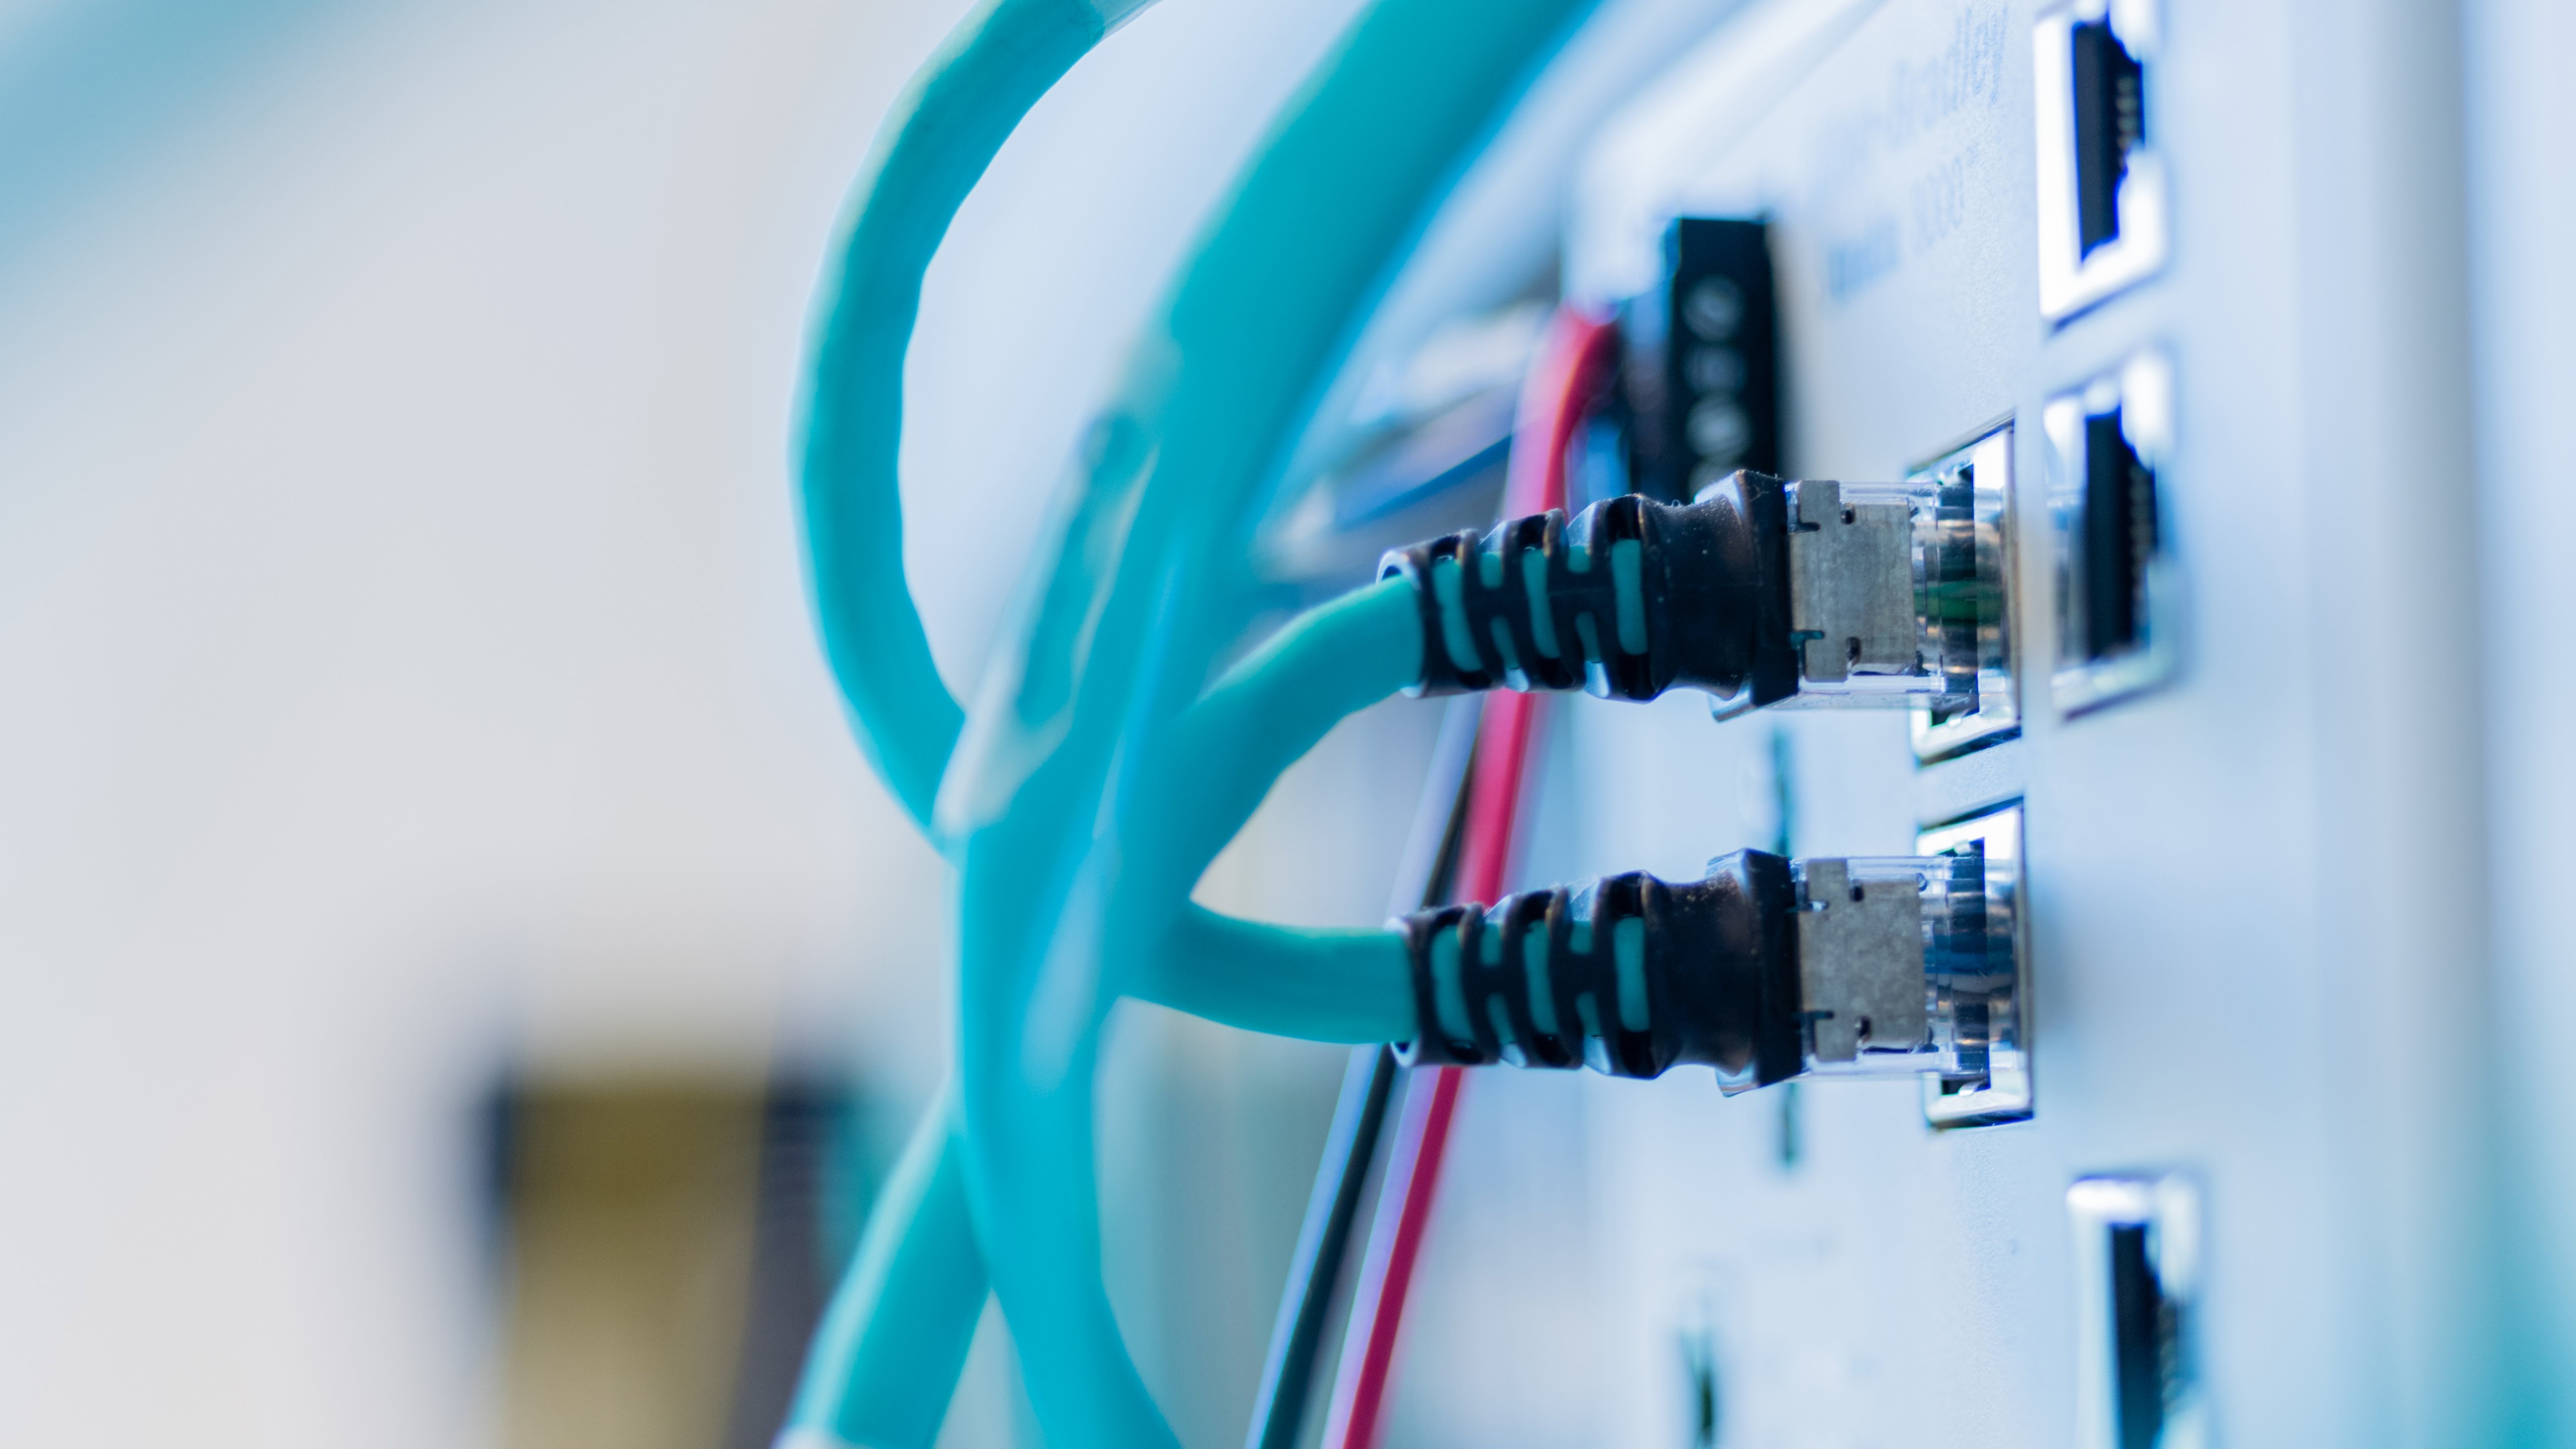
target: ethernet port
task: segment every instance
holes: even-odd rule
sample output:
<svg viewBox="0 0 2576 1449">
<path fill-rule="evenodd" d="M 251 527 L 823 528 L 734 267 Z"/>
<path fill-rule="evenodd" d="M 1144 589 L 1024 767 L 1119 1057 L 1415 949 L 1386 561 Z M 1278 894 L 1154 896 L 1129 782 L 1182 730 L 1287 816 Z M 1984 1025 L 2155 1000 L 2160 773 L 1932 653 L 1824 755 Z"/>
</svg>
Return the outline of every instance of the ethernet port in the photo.
<svg viewBox="0 0 2576 1449">
<path fill-rule="evenodd" d="M 2119 189 L 2129 172 L 2129 156 L 2144 144 L 2143 67 L 2121 42 L 2107 19 L 2076 23 L 2071 29 L 2074 142 L 2074 181 L 2080 257 L 2090 257 L 2102 246 L 2117 240 L 2120 233 Z"/>
<path fill-rule="evenodd" d="M 2197 1185 L 2185 1174 L 2085 1176 L 2070 1186 L 2066 1201 L 2075 1232 L 2078 1303 L 2075 1449 L 2204 1449 L 2209 1442 L 2208 1414 L 2194 1359 L 2194 1322 L 2202 1275 L 2202 1209 Z"/>
<path fill-rule="evenodd" d="M 2153 272 L 2165 259 L 2167 244 L 2163 171 L 2150 142 L 2147 81 L 2156 28 L 2151 0 L 2079 0 L 2041 17 L 2035 29 L 2040 213 L 2038 233 L 2042 309 L 2051 320 L 2063 319 Z"/>
<path fill-rule="evenodd" d="M 2057 666 L 2052 684 L 2060 708 L 2069 715 L 2162 681 L 2173 671 L 2174 593 L 2158 475 L 2171 447 L 2171 369 L 2160 353 L 2140 354 L 2118 371 L 2049 401 L 2041 414 L 2051 465 L 2049 492 L 2057 621 Z"/>
<path fill-rule="evenodd" d="M 1937 596 L 1935 611 L 1943 635 L 1937 653 L 1946 672 L 1959 674 L 1944 700 L 1928 701 L 1914 713 L 1913 739 L 1918 758 L 1927 762 L 2013 738 L 2021 731 L 2012 653 L 2011 606 L 2014 430 L 2008 422 L 1978 440 L 1908 472 L 1908 483 L 1933 483 L 1938 546 L 1923 549 L 1920 567 L 1925 587 Z"/>
</svg>

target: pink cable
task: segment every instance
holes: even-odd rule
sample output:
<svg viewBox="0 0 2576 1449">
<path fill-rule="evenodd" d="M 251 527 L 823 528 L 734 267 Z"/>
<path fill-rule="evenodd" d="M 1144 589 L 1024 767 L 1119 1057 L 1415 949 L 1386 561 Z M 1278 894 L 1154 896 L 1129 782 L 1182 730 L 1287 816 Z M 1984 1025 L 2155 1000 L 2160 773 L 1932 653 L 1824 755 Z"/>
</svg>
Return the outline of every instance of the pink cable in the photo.
<svg viewBox="0 0 2576 1449">
<path fill-rule="evenodd" d="M 1402 1316 L 1431 1209 L 1463 1079 L 1456 1067 L 1411 1073 L 1359 1276 L 1323 1440 L 1326 1449 L 1375 1449 L 1382 1428 L 1384 1399 Z M 1566 456 L 1612 354 L 1612 324 L 1561 308 L 1519 394 L 1502 511 L 1507 518 L 1562 508 L 1566 499 Z M 1483 701 L 1452 899 L 1488 902 L 1500 896 L 1509 873 L 1532 743 L 1539 721 L 1538 695 L 1495 691 Z"/>
</svg>

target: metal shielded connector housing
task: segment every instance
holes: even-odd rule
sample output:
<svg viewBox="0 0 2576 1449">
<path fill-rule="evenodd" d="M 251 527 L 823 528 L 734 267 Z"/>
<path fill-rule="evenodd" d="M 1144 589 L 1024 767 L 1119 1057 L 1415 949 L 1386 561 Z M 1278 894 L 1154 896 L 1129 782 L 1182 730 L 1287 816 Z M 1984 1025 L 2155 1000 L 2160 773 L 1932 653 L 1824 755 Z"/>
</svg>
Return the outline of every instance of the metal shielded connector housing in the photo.
<svg viewBox="0 0 2576 1449">
<path fill-rule="evenodd" d="M 1821 1077 L 1921 1076 L 1926 1080 L 1927 1116 L 1937 1125 L 1966 1125 L 2026 1118 L 2031 1106 L 2025 1044 L 2018 807 L 1928 837 L 1922 856 L 1808 859 L 1795 863 L 1796 931 L 1806 1075 Z"/>
<path fill-rule="evenodd" d="M 1786 482 L 1788 622 L 1797 657 L 1795 692 L 1773 703 L 1782 707 L 1917 707 L 1943 721 L 1974 716 L 1997 730 L 2013 718 L 2008 512 L 2002 480 L 1984 481 L 1964 466 L 1897 484 L 1809 480 Z M 1741 697 L 1714 701 L 1720 719 L 1742 712 L 1751 702 Z"/>
<path fill-rule="evenodd" d="M 1792 484 L 1789 549 L 1792 629 L 1798 638 L 1802 681 L 1846 685 L 1853 675 L 1913 676 L 1920 662 L 1912 550 L 1911 499 L 1872 497 L 1866 487 L 1854 489 L 1848 499 L 1840 482 L 1818 481 Z"/>
<path fill-rule="evenodd" d="M 1824 858 L 1803 862 L 1795 873 L 1799 888 L 1797 947 L 1808 1058 L 1821 1065 L 1857 1063 L 1864 1052 L 1913 1054 L 1929 1042 L 1930 1008 L 1924 973 L 1925 882 L 1941 865 L 1929 860 L 1859 860 Z"/>
</svg>

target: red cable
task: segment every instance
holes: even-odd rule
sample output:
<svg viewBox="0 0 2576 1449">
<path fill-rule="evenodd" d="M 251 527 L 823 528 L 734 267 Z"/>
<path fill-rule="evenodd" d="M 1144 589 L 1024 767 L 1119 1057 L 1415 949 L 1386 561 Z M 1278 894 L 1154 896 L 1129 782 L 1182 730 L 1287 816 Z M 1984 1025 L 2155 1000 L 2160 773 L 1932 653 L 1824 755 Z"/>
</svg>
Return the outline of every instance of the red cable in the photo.
<svg viewBox="0 0 2576 1449">
<path fill-rule="evenodd" d="M 1327 1449 L 1375 1449 L 1398 1331 L 1431 1208 L 1463 1078 L 1456 1067 L 1411 1073 L 1357 1284 L 1323 1441 Z M 1518 398 L 1503 507 L 1506 518 L 1561 508 L 1566 500 L 1566 456 L 1611 356 L 1612 324 L 1561 308 Z M 1495 691 L 1484 698 L 1452 898 L 1488 903 L 1502 894 L 1517 833 L 1523 786 L 1539 716 L 1537 695 Z"/>
</svg>

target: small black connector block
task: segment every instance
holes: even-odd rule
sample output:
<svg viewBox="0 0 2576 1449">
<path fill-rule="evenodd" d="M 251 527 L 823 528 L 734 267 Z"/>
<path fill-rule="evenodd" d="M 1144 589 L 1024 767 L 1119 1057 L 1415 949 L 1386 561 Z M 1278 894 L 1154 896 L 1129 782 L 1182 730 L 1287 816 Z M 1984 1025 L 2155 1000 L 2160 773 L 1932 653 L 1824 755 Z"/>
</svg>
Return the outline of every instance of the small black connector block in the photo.
<svg viewBox="0 0 2576 1449">
<path fill-rule="evenodd" d="M 1578 891 L 1562 887 L 1513 895 L 1492 907 L 1454 906 L 1403 918 L 1418 1016 L 1426 1029 L 1402 1050 L 1409 1065 L 1479 1065 L 1499 1062 L 1560 1069 L 1587 1065 L 1611 1075 L 1649 1079 L 1682 1064 L 1707 1065 L 1729 1078 L 1760 1086 L 1799 1075 L 1804 1055 L 1795 927 L 1797 902 L 1787 859 L 1749 849 L 1716 861 L 1705 880 L 1678 885 L 1639 872 L 1608 877 Z"/>
<path fill-rule="evenodd" d="M 1413 585 L 1422 626 L 1424 673 L 1412 693 L 1437 696 L 1492 688 L 1584 690 L 1604 697 L 1642 701 L 1680 684 L 1760 706 L 1798 693 L 1798 651 L 1791 632 L 1787 504 L 1781 479 L 1739 470 L 1684 506 L 1628 495 L 1595 504 L 1569 522 L 1560 511 L 1508 520 L 1481 537 L 1466 531 L 1388 553 L 1380 577 L 1403 577 Z"/>
<path fill-rule="evenodd" d="M 1629 485 L 1652 498 L 1680 502 L 1739 468 L 1767 474 L 1782 472 L 1776 304 L 1766 225 L 1757 219 L 1681 218 L 1666 236 L 1666 276 L 1655 291 L 1630 303 L 1622 315 L 1623 364 L 1620 389 L 1629 417 Z"/>
</svg>

